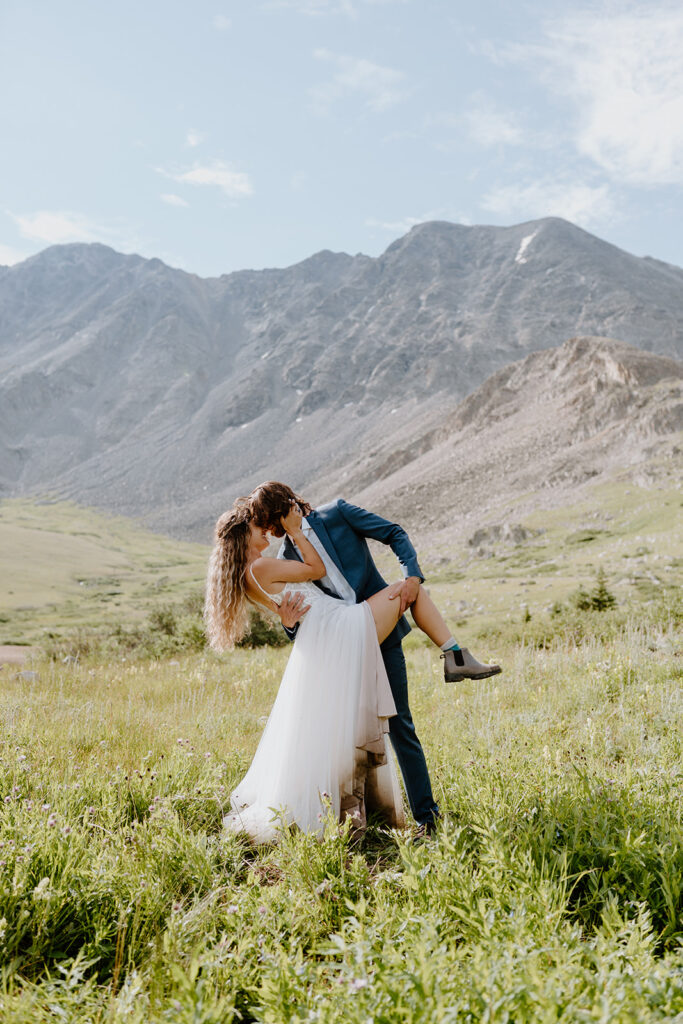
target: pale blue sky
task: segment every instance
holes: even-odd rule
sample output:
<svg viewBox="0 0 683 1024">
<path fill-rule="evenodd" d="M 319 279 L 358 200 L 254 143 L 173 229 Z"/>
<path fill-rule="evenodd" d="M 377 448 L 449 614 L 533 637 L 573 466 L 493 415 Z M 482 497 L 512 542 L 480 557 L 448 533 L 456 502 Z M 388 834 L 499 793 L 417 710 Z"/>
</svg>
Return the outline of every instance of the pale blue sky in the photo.
<svg viewBox="0 0 683 1024">
<path fill-rule="evenodd" d="M 509 224 L 547 215 L 561 215 L 630 251 L 683 265 L 683 5 L 679 2 L 465 2 L 441 0 L 116 0 L 2 0 L 0 7 L 0 263 L 12 263 L 53 243 L 86 240 L 155 257 L 206 277 L 242 268 L 289 265 L 323 248 L 376 255 L 417 221 L 437 218 L 467 223 Z"/>
</svg>

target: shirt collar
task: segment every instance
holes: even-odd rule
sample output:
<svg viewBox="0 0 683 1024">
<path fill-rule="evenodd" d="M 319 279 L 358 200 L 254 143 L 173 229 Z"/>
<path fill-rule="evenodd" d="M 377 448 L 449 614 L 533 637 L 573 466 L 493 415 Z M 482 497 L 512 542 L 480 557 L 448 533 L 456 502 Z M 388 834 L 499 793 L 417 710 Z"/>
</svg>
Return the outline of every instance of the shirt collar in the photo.
<svg viewBox="0 0 683 1024">
<path fill-rule="evenodd" d="M 302 517 L 302 521 L 301 525 L 304 533 L 308 533 L 311 532 L 312 528 L 306 517 Z"/>
</svg>

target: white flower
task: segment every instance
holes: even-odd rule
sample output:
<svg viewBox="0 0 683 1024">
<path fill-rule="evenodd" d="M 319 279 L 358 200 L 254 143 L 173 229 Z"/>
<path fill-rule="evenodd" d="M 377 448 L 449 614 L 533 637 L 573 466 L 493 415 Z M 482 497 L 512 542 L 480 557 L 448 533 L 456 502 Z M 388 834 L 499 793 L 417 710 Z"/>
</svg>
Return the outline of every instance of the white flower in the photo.
<svg viewBox="0 0 683 1024">
<path fill-rule="evenodd" d="M 51 897 L 50 881 L 49 877 L 43 877 L 36 886 L 33 891 L 33 898 L 36 900 L 47 900 Z"/>
</svg>

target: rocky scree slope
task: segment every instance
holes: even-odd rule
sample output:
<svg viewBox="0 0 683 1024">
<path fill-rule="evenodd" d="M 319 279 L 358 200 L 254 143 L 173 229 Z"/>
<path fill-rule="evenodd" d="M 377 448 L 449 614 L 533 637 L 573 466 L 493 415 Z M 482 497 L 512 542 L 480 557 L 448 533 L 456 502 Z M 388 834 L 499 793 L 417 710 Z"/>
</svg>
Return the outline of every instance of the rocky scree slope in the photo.
<svg viewBox="0 0 683 1024">
<path fill-rule="evenodd" d="M 557 348 L 531 354 L 495 373 L 444 418 L 424 419 L 422 432 L 417 427 L 403 448 L 388 442 L 368 447 L 347 469 L 346 485 L 359 502 L 391 514 L 410 527 L 415 536 L 444 532 L 462 538 L 495 513 L 502 522 L 547 507 L 577 504 L 583 486 L 620 477 L 646 484 L 661 480 L 679 481 L 683 475 L 683 362 L 650 353 L 611 339 L 576 337 Z M 331 485 L 325 478 L 316 484 L 321 490 Z"/>
</svg>

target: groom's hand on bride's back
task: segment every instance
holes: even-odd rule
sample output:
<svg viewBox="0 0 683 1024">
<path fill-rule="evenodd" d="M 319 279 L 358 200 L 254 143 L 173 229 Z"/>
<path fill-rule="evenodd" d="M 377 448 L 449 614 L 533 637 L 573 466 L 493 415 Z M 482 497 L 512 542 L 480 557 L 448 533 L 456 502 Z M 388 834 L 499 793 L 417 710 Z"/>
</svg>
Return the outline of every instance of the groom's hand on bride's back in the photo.
<svg viewBox="0 0 683 1024">
<path fill-rule="evenodd" d="M 288 629 L 294 628 L 308 612 L 310 605 L 305 604 L 302 593 L 296 593 L 286 593 L 279 609 L 279 613 L 281 620 L 283 626 Z"/>
</svg>

